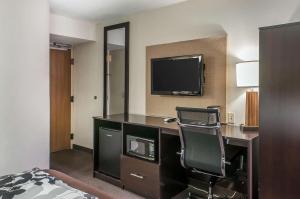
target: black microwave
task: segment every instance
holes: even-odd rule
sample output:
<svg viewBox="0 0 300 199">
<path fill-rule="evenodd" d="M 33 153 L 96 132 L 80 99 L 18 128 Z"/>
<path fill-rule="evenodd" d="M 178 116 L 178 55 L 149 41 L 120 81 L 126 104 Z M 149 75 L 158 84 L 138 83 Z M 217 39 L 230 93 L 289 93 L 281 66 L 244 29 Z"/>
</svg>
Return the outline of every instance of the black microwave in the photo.
<svg viewBox="0 0 300 199">
<path fill-rule="evenodd" d="M 126 135 L 126 152 L 128 155 L 137 157 L 148 160 L 153 161 L 155 161 L 155 140 L 146 138 L 138 137 L 130 135 Z"/>
</svg>

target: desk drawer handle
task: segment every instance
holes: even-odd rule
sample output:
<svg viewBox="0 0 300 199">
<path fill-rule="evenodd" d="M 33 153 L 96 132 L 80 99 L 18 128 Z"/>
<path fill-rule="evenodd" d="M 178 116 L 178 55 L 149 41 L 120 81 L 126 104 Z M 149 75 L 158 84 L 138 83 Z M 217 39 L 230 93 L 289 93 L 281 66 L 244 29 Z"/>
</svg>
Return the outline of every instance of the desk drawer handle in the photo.
<svg viewBox="0 0 300 199">
<path fill-rule="evenodd" d="M 139 175 L 134 173 L 130 173 L 131 176 L 141 179 L 144 179 L 144 176 Z"/>
<path fill-rule="evenodd" d="M 107 137 L 112 137 L 112 135 L 110 134 L 106 134 Z"/>
</svg>

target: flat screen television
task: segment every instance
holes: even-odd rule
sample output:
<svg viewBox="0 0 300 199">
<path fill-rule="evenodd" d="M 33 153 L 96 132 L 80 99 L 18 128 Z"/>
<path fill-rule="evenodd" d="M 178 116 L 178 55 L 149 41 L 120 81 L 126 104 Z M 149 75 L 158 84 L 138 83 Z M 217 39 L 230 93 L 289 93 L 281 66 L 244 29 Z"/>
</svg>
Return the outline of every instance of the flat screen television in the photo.
<svg viewBox="0 0 300 199">
<path fill-rule="evenodd" d="M 203 55 L 192 55 L 188 56 L 172 57 L 151 59 L 151 95 L 178 95 L 199 96 L 203 96 L 204 71 L 204 60 Z"/>
</svg>

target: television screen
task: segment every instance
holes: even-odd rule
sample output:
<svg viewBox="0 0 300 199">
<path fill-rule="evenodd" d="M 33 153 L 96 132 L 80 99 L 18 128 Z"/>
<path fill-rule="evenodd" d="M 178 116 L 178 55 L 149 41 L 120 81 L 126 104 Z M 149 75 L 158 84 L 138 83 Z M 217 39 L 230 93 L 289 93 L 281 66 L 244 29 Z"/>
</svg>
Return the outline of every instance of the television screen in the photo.
<svg viewBox="0 0 300 199">
<path fill-rule="evenodd" d="M 204 71 L 203 62 L 203 55 L 198 55 L 196 56 L 185 56 L 181 57 L 161 58 L 151 60 L 151 80 L 152 88 L 151 93 L 154 95 L 202 95 L 203 93 L 202 89 L 203 83 L 203 69 Z"/>
</svg>

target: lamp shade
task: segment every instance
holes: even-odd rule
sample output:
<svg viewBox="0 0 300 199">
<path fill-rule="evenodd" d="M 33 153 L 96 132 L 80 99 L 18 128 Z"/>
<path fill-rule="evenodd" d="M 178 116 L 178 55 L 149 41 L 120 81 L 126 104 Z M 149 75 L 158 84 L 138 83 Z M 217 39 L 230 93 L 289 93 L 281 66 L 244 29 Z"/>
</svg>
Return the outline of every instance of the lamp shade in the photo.
<svg viewBox="0 0 300 199">
<path fill-rule="evenodd" d="M 237 87 L 258 87 L 259 85 L 259 62 L 257 61 L 252 61 L 250 62 L 245 62 L 236 64 L 236 73 Z"/>
</svg>

